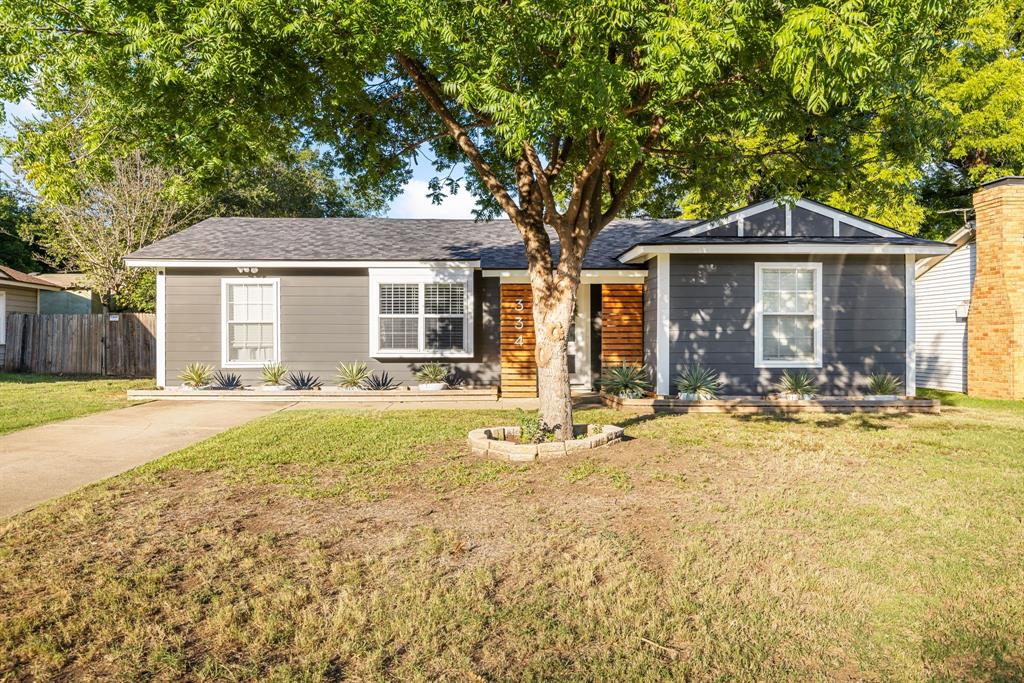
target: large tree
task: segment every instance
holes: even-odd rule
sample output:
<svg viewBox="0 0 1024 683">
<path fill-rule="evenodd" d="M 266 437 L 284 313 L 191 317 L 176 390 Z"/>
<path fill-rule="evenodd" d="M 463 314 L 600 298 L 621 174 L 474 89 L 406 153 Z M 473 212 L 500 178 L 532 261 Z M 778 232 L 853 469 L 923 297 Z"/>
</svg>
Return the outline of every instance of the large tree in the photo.
<svg viewBox="0 0 1024 683">
<path fill-rule="evenodd" d="M 780 197 L 831 190 L 864 163 L 856 140 L 870 135 L 881 154 L 899 158 L 914 148 L 928 107 L 920 81 L 961 20 L 952 0 L 826 0 L 821 2 L 764 0 L 645 1 L 641 0 L 512 0 L 505 2 L 458 0 L 319 0 L 315 2 L 69 0 L 61 3 L 6 0 L 0 13 L 8 95 L 32 94 L 43 104 L 66 87 L 88 87 L 97 104 L 89 114 L 97 129 L 124 123 L 190 164 L 245 162 L 301 137 L 333 149 L 358 186 L 395 191 L 407 177 L 410 161 L 426 146 L 439 169 L 466 162 L 483 215 L 505 214 L 523 239 L 531 277 L 542 420 L 565 436 L 572 427 L 565 343 L 584 257 L 596 235 L 616 216 L 670 204 L 694 190 L 721 197 L 756 173 L 760 192 Z"/>
</svg>

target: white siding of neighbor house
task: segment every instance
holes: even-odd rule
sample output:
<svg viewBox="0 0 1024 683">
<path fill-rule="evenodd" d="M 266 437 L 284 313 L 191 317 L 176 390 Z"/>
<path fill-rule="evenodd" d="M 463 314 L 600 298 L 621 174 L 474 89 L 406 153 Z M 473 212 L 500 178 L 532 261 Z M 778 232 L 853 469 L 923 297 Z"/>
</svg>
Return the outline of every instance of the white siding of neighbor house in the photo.
<svg viewBox="0 0 1024 683">
<path fill-rule="evenodd" d="M 916 280 L 917 386 L 964 393 L 967 389 L 967 317 L 957 317 L 957 307 L 969 303 L 975 275 L 975 245 L 973 240 L 952 253 Z"/>
</svg>

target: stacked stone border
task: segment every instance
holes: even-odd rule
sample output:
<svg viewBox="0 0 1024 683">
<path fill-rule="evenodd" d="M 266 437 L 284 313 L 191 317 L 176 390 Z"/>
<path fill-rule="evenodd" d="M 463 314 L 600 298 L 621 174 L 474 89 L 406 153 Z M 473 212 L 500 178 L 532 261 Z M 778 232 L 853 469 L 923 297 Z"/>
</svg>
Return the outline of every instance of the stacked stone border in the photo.
<svg viewBox="0 0 1024 683">
<path fill-rule="evenodd" d="M 525 462 L 542 461 L 560 458 L 570 453 L 588 450 L 608 445 L 620 441 L 624 434 L 623 428 L 613 425 L 574 425 L 574 433 L 579 437 L 569 441 L 558 441 L 535 444 L 521 444 L 506 438 L 517 440 L 521 434 L 519 426 L 502 426 L 476 429 L 469 432 L 468 441 L 474 454 L 516 462 Z"/>
</svg>

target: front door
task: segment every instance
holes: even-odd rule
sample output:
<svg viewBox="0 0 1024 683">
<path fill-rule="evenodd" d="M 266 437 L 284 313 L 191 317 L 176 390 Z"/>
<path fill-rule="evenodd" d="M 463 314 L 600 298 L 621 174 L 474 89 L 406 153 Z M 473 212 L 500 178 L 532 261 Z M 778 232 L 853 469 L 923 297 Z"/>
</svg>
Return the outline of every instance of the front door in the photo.
<svg viewBox="0 0 1024 683">
<path fill-rule="evenodd" d="M 568 332 L 567 346 L 568 368 L 571 386 L 589 390 L 592 386 L 589 349 L 590 345 L 590 313 L 589 286 L 584 284 L 579 287 L 572 323 Z"/>
</svg>

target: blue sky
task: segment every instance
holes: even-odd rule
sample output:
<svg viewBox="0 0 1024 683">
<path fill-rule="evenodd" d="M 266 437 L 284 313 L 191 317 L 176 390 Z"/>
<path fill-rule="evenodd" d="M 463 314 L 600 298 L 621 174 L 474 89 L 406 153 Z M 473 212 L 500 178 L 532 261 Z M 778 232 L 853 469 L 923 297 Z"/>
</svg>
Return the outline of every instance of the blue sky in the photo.
<svg viewBox="0 0 1024 683">
<path fill-rule="evenodd" d="M 427 196 L 428 182 L 435 174 L 429 163 L 425 162 L 415 166 L 413 177 L 405 187 L 403 194 L 396 198 L 386 216 L 398 218 L 473 218 L 471 211 L 474 207 L 474 201 L 468 192 L 462 191 L 456 196 L 447 198 L 441 205 L 434 205 Z M 17 103 L 5 103 L 5 120 L 0 128 L 3 135 L 11 134 L 10 121 L 14 117 L 23 118 L 33 115 L 35 110 L 27 101 Z M 6 173 L 10 171 L 9 163 L 4 159 L 0 159 L 0 172 Z"/>
</svg>

